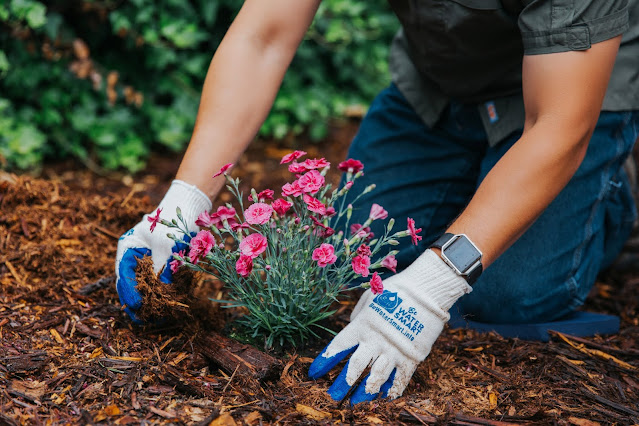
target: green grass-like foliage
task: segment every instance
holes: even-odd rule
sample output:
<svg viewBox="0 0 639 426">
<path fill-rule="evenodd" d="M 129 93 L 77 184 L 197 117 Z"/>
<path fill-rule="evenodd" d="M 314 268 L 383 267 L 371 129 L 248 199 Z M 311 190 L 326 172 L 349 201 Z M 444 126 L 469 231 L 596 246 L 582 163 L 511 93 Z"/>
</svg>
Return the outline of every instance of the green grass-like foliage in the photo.
<svg viewBox="0 0 639 426">
<path fill-rule="evenodd" d="M 241 5 L 242 0 L 133 0 L 124 2 L 112 0 L 72 1 L 8 0 L 0 3 L 0 148 L 0 166 L 7 168 L 32 169 L 48 159 L 76 157 L 92 168 L 123 169 L 134 172 L 143 168 L 149 152 L 161 148 L 179 152 L 188 141 L 194 124 L 201 89 L 210 59 Z M 398 25 L 384 0 L 353 1 L 343 0 L 323 0 L 313 24 L 293 61 L 270 114 L 260 131 L 261 136 L 280 138 L 308 131 L 311 138 L 319 140 L 326 135 L 328 119 L 344 115 L 347 106 L 366 105 L 389 80 L 386 61 L 389 43 Z"/>
</svg>

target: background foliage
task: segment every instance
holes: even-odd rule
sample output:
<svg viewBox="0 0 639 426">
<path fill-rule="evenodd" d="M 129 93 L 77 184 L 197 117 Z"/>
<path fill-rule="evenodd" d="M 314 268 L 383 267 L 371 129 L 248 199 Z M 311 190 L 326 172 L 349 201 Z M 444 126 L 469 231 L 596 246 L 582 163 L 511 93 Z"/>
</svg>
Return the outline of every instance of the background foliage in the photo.
<svg viewBox="0 0 639 426">
<path fill-rule="evenodd" d="M 83 0 L 40 1 L 36 0 L 7 0 L 0 5 L 0 167 L 34 169 L 46 159 L 74 156 L 93 168 L 140 170 L 150 151 L 163 148 L 178 151 L 188 142 L 197 111 L 201 87 L 212 55 L 242 3 L 238 0 Z M 314 22 L 291 65 L 274 106 L 259 134 L 279 138 L 307 131 L 312 139 L 325 137 L 329 118 L 346 114 L 353 106 L 368 104 L 379 90 L 388 83 L 387 60 L 388 47 L 398 24 L 384 0 L 323 0 Z"/>
</svg>

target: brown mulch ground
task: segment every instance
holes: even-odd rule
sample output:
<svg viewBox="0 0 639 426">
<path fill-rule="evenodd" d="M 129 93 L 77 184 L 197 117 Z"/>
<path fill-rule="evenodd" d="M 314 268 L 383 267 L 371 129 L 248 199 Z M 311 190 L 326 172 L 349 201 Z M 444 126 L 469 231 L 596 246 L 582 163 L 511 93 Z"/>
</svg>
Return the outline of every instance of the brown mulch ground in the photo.
<svg viewBox="0 0 639 426">
<path fill-rule="evenodd" d="M 461 330 L 445 330 L 427 360 L 420 365 L 403 398 L 393 401 L 377 401 L 352 408 L 335 403 L 324 393 L 338 372 L 316 382 L 308 379 L 306 373 L 313 356 L 329 340 L 328 336 L 312 347 L 276 354 L 283 368 L 274 380 L 263 380 L 223 370 L 206 357 L 197 342 L 210 330 L 224 331 L 213 319 L 195 329 L 189 320 L 152 327 L 134 327 L 121 310 L 115 290 L 113 264 L 118 237 L 157 205 L 177 167 L 174 157 L 156 157 L 147 172 L 135 177 L 98 177 L 88 172 L 49 168 L 41 179 L 0 174 L 0 424 L 220 424 L 317 424 L 340 423 L 369 424 L 567 424 L 582 425 L 639 423 L 639 275 L 636 268 L 618 268 L 602 276 L 588 301 L 587 309 L 620 315 L 622 326 L 619 335 L 566 341 L 555 335 L 549 343 L 529 342 Z M 290 147 L 256 142 L 233 173 L 257 189 L 281 185 L 289 175 L 277 162 Z M 334 131 L 330 143 L 317 146 L 300 145 L 314 156 L 325 156 L 333 162 L 343 159 L 354 125 Z M 337 331 L 347 322 L 351 303 L 347 302 L 330 324 Z"/>
</svg>

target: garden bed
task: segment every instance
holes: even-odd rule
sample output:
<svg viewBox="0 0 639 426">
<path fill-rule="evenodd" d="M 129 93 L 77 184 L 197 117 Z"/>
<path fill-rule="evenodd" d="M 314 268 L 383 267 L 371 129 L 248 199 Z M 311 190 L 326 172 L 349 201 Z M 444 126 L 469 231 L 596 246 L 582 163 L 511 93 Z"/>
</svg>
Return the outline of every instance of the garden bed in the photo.
<svg viewBox="0 0 639 426">
<path fill-rule="evenodd" d="M 420 365 L 404 396 L 394 401 L 376 401 L 352 407 L 332 401 L 325 392 L 339 370 L 318 381 L 309 380 L 306 373 L 313 358 L 330 339 L 328 333 L 311 346 L 271 353 L 278 364 L 275 375 L 250 374 L 250 370 L 210 362 L 215 357 L 203 342 L 216 340 L 216 333 L 229 334 L 226 322 L 233 313 L 210 308 L 196 320 L 187 315 L 155 327 L 135 327 L 121 310 L 115 288 L 113 267 L 117 238 L 156 206 L 178 165 L 171 156 L 157 156 L 145 173 L 135 177 L 100 177 L 85 171 L 69 171 L 61 167 L 47 168 L 41 179 L 0 174 L 0 424 L 79 423 L 137 424 L 141 422 L 181 424 L 323 424 L 327 423 L 502 424 L 639 424 L 639 275 L 635 268 L 613 269 L 600 278 L 587 303 L 588 309 L 621 316 L 621 330 L 619 335 L 581 339 L 553 335 L 549 343 L 528 342 L 462 330 L 445 329 L 427 360 Z M 279 164 L 279 157 L 291 150 L 281 145 L 255 143 L 232 173 L 243 178 L 243 184 L 260 188 L 281 186 L 289 175 Z M 333 162 L 342 160 L 355 127 L 350 125 L 333 132 L 330 145 L 296 146 Z M 336 331 L 345 325 L 354 302 L 345 301 L 327 325 Z M 239 344 L 232 349 L 240 358 L 246 354 L 247 346 Z M 218 284 L 208 284 L 207 292 L 222 290 Z M 328 177 L 334 182 L 339 178 L 334 173 Z"/>
</svg>

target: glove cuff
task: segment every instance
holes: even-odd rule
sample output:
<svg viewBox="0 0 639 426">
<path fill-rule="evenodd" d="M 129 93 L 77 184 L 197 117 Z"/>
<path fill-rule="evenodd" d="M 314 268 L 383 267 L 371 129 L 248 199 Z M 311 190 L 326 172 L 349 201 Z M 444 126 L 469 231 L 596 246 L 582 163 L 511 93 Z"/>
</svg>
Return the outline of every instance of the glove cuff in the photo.
<svg viewBox="0 0 639 426">
<path fill-rule="evenodd" d="M 212 202 L 207 195 L 194 185 L 189 184 L 181 180 L 174 179 L 164 198 L 158 208 L 168 208 L 173 210 L 168 214 L 175 214 L 175 208 L 180 207 L 182 215 L 190 230 L 195 228 L 195 222 L 200 213 L 211 210 L 212 206 Z"/>
<path fill-rule="evenodd" d="M 428 249 L 400 274 L 405 275 L 410 283 L 410 290 L 415 292 L 414 296 L 422 301 L 425 295 L 437 306 L 441 308 L 446 313 L 460 297 L 472 291 L 472 287 L 468 284 L 464 278 L 458 275 L 432 250 Z"/>
</svg>

